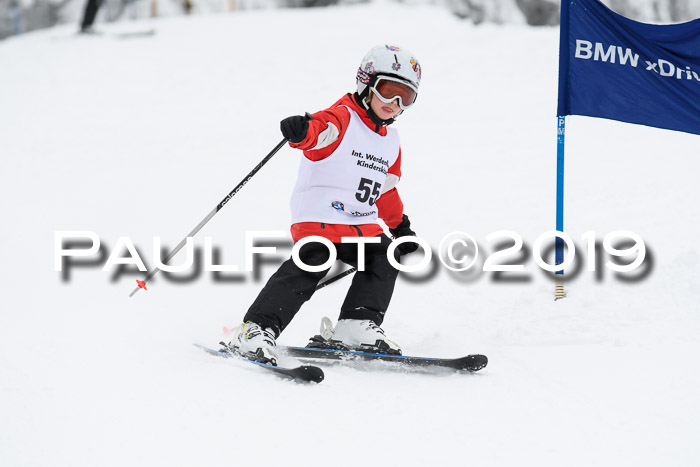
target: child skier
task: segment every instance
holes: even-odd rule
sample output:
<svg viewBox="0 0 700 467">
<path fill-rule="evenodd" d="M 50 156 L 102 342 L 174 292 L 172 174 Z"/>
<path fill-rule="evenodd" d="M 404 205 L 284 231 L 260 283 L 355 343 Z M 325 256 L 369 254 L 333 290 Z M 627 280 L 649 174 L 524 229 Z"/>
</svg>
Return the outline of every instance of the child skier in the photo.
<svg viewBox="0 0 700 467">
<path fill-rule="evenodd" d="M 394 237 L 415 236 L 395 186 L 401 175 L 401 152 L 397 130 L 387 127 L 405 110 L 415 102 L 421 77 L 421 67 L 413 54 L 404 48 L 381 44 L 371 49 L 363 59 L 356 76 L 357 92 L 345 95 L 331 107 L 307 117 L 291 116 L 281 121 L 281 131 L 292 147 L 303 150 L 297 182 L 291 198 L 292 223 L 291 232 L 294 242 L 309 236 L 321 236 L 334 244 L 339 260 L 357 267 L 359 244 L 341 242 L 342 237 L 376 237 L 376 243 L 365 244 L 365 270 L 356 272 L 340 311 L 339 320 L 334 328 L 328 324 L 323 339 L 317 346 L 397 354 L 402 354 L 399 346 L 388 339 L 380 327 L 391 298 L 398 272 L 389 262 L 386 250 L 391 242 L 376 220 L 383 219 Z M 260 361 L 276 363 L 275 340 L 291 321 L 300 308 L 313 294 L 318 284 L 331 268 L 318 272 L 306 272 L 290 258 L 272 276 L 249 309 L 229 346 L 244 355 Z M 308 266 L 318 266 L 327 263 L 330 254 L 327 246 L 312 241 L 299 249 L 299 259 Z M 395 250 L 397 256 L 415 251 L 418 244 L 406 241 Z"/>
</svg>

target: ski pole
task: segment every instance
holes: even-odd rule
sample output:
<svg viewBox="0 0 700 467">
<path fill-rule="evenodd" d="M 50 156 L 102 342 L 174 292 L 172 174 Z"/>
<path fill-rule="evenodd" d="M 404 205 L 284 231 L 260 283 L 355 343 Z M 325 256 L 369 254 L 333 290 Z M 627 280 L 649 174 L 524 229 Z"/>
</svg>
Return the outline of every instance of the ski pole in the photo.
<svg viewBox="0 0 700 467">
<path fill-rule="evenodd" d="M 262 159 L 254 169 L 230 192 L 217 205 L 165 258 L 163 263 L 167 263 L 186 243 L 188 237 L 192 237 L 197 234 L 211 218 L 222 209 L 235 194 L 242 189 L 242 188 L 288 141 L 285 137 L 266 157 Z M 160 269 L 156 268 L 150 271 L 144 280 L 137 280 L 138 285 L 131 293 L 128 297 L 131 297 L 142 288 L 147 291 L 146 284 Z M 310 115 L 307 113 L 307 118 L 310 119 Z"/>
<path fill-rule="evenodd" d="M 315 290 L 317 291 L 353 273 L 357 271 L 356 267 L 351 267 L 351 268 L 338 274 L 327 280 L 317 285 Z"/>
<path fill-rule="evenodd" d="M 340 273 L 325 281 L 317 285 L 316 290 L 319 290 L 333 283 L 344 277 L 356 272 L 356 269 L 357 268 L 353 267 L 349 269 Z"/>
</svg>

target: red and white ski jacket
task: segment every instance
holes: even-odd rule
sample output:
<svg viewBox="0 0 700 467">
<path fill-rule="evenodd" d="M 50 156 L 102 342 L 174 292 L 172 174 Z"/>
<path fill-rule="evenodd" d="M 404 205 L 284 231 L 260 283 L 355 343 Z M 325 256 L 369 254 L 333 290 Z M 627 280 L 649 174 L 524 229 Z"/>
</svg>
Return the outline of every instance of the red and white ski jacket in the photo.
<svg viewBox="0 0 700 467">
<path fill-rule="evenodd" d="M 291 147 L 303 150 L 303 155 L 308 160 L 301 165 L 322 161 L 332 155 L 341 144 L 351 121 L 351 108 L 362 123 L 373 132 L 383 137 L 387 137 L 387 127 L 375 124 L 367 113 L 366 109 L 356 102 L 352 94 L 348 93 L 329 108 L 313 114 L 313 120 L 309 121 L 309 128 L 306 138 L 299 143 L 289 143 Z M 378 223 L 357 224 L 354 222 L 346 224 L 321 222 L 314 218 L 313 221 L 303 221 L 294 223 L 290 229 L 294 242 L 308 236 L 321 236 L 335 243 L 340 243 L 342 237 L 372 236 L 380 235 L 384 231 Z M 384 220 L 389 228 L 394 228 L 401 222 L 403 214 L 403 204 L 395 187 L 401 177 L 401 150 L 398 146 L 398 154 L 390 159 L 395 161 L 388 167 L 381 194 L 374 203 L 377 210 L 376 216 Z"/>
</svg>

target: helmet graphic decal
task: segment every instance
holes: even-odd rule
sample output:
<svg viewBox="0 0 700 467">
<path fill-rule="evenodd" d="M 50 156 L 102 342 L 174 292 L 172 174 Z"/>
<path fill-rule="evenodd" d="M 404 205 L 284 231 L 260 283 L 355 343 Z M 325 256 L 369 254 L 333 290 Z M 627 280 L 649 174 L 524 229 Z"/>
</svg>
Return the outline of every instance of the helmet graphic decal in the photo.
<svg viewBox="0 0 700 467">
<path fill-rule="evenodd" d="M 396 52 L 400 51 L 400 48 L 396 46 L 385 45 L 386 49 L 391 51 Z"/>
<path fill-rule="evenodd" d="M 358 81 L 364 84 L 368 84 L 370 80 L 370 76 L 375 70 L 372 62 L 371 61 L 365 64 L 364 69 L 361 66 L 358 70 L 357 77 L 356 77 Z"/>
<path fill-rule="evenodd" d="M 420 81 L 421 77 L 421 67 L 420 65 L 416 59 L 412 57 L 410 61 L 413 71 L 417 73 L 417 77 Z"/>
<path fill-rule="evenodd" d="M 401 64 L 400 64 L 396 55 L 395 53 L 394 55 L 395 61 L 392 65 L 392 69 L 395 71 L 399 71 L 401 68 Z"/>
</svg>

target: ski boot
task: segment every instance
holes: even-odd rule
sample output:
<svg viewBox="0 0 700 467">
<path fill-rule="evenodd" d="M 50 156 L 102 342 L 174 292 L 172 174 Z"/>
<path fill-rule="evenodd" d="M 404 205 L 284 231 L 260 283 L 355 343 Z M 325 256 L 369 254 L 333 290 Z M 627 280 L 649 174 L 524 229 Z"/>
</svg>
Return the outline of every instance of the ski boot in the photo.
<svg viewBox="0 0 700 467">
<path fill-rule="evenodd" d="M 346 350 L 395 355 L 401 355 L 401 348 L 395 343 L 387 339 L 384 332 L 377 324 L 370 320 L 363 320 L 347 319 L 339 320 L 334 328 L 329 318 L 325 317 L 322 320 L 320 334 L 312 337 L 307 347 L 337 350 Z"/>
<path fill-rule="evenodd" d="M 276 366 L 277 362 L 275 334 L 271 328 L 264 329 L 255 323 L 249 321 L 236 327 L 233 332 L 233 338 L 229 344 L 223 343 L 225 350 L 251 360 Z"/>
</svg>

